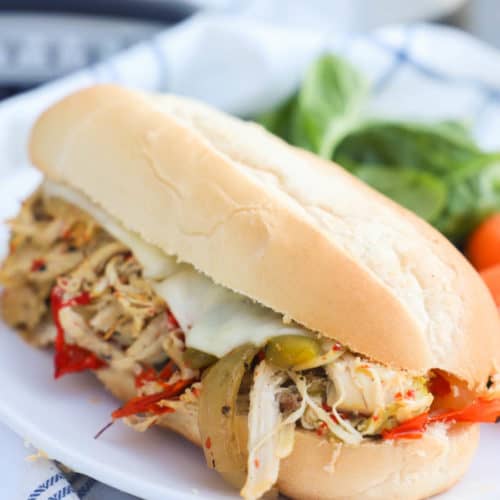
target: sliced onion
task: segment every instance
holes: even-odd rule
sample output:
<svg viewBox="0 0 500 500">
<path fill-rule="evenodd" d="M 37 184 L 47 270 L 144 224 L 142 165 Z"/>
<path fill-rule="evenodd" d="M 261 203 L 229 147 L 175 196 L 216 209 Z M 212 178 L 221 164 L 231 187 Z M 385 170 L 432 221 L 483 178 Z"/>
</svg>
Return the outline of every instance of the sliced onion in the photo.
<svg viewBox="0 0 500 500">
<path fill-rule="evenodd" d="M 246 479 L 246 443 L 239 434 L 236 416 L 236 405 L 238 393 L 244 373 L 260 348 L 249 344 L 246 344 L 235 349 L 222 358 L 209 369 L 202 381 L 199 411 L 199 428 L 206 460 L 209 466 L 217 470 L 226 481 L 238 488 L 242 487 Z"/>
</svg>

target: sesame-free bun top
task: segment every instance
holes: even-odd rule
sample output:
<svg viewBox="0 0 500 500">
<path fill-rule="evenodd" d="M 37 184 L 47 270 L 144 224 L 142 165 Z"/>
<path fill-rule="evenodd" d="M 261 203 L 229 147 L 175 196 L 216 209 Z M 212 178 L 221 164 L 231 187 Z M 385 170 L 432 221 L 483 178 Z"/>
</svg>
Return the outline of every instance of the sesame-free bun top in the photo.
<svg viewBox="0 0 500 500">
<path fill-rule="evenodd" d="M 484 389 L 488 377 L 500 368 L 500 327 L 497 309 L 479 276 L 455 247 L 425 222 L 367 186 L 336 165 L 284 143 L 259 126 L 228 116 L 200 103 L 174 96 L 142 93 L 103 84 L 74 93 L 48 109 L 38 120 L 31 135 L 30 152 L 33 163 L 50 178 L 79 190 L 145 240 L 191 264 L 218 283 L 243 294 L 319 333 L 336 339 L 355 351 L 384 364 L 421 373 L 437 368 L 448 371 L 478 390 Z"/>
</svg>

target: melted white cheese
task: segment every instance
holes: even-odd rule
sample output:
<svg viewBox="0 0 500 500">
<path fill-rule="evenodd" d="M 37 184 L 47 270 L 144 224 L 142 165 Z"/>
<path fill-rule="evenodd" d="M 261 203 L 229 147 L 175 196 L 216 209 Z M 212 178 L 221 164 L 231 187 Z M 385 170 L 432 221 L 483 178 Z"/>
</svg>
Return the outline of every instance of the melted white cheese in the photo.
<svg viewBox="0 0 500 500">
<path fill-rule="evenodd" d="M 130 249 L 143 267 L 143 276 L 148 279 L 158 280 L 163 279 L 171 275 L 177 270 L 178 266 L 176 260 L 172 257 L 167 255 L 157 247 L 144 241 L 139 235 L 125 228 L 118 220 L 101 209 L 82 193 L 75 191 L 67 186 L 62 184 L 56 183 L 50 180 L 45 180 L 43 184 L 43 190 L 46 195 L 60 198 L 79 207 L 91 216 L 114 237 Z"/>
<path fill-rule="evenodd" d="M 252 302 L 245 297 L 216 284 L 207 277 L 195 270 L 191 265 L 177 263 L 175 258 L 166 254 L 157 247 L 144 241 L 139 235 L 128 230 L 115 218 L 106 213 L 84 195 L 64 185 L 46 179 L 43 185 L 43 190 L 47 195 L 61 198 L 79 207 L 90 215 L 113 236 L 129 248 L 143 267 L 143 276 L 152 281 L 156 292 L 165 300 L 185 334 L 187 346 L 221 357 L 236 347 L 245 343 L 263 345 L 271 337 L 287 334 L 310 335 L 308 331 L 294 324 L 284 324 L 281 316 L 262 306 Z"/>
<path fill-rule="evenodd" d="M 215 285 L 210 279 L 195 271 L 190 265 L 183 264 L 175 275 L 153 285 L 158 295 L 163 298 L 170 308 L 182 329 L 186 333 L 190 333 L 192 329 L 208 311 L 218 304 L 231 301 L 234 294 L 230 291 L 222 287 Z"/>
<path fill-rule="evenodd" d="M 221 357 L 236 347 L 245 343 L 251 343 L 262 346 L 269 338 L 284 334 L 307 335 L 305 330 L 293 324 L 284 325 L 281 316 L 257 304 L 242 296 L 214 283 L 208 278 L 195 270 L 191 266 L 183 265 L 183 269 L 155 286 L 155 290 L 167 303 L 185 333 L 187 346 Z"/>
</svg>

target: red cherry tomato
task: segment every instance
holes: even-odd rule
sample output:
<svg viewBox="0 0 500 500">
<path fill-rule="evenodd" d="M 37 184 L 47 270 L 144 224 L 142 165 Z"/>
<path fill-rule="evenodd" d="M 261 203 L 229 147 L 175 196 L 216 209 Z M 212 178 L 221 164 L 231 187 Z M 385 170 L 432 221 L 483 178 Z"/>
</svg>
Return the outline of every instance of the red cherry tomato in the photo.
<svg viewBox="0 0 500 500">
<path fill-rule="evenodd" d="M 469 239 L 466 249 L 466 254 L 475 268 L 480 271 L 495 265 L 500 264 L 500 214 L 495 214 L 485 220 L 472 234 Z"/>
</svg>

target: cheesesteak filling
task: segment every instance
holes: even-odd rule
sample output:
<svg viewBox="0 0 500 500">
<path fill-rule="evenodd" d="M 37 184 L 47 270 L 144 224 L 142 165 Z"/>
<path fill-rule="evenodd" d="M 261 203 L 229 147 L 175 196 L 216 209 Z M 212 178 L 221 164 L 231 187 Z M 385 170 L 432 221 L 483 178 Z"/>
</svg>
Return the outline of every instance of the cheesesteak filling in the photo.
<svg viewBox="0 0 500 500">
<path fill-rule="evenodd" d="M 500 403 L 491 396 L 497 392 L 497 381 L 489 379 L 484 399 L 466 400 L 449 411 L 435 410 L 441 400 L 465 393 L 449 375 L 435 371 L 423 376 L 383 366 L 354 353 L 336 341 L 319 336 L 294 323 L 285 323 L 281 316 L 212 282 L 187 264 L 180 264 L 129 232 L 115 220 L 90 206 L 85 198 L 47 183 L 25 202 L 11 225 L 10 251 L 0 271 L 0 282 L 5 287 L 1 304 L 3 318 L 35 346 L 55 346 L 55 377 L 84 370 L 108 370 L 124 380 L 132 380 L 135 396 L 112 414 L 141 430 L 190 404 L 198 410 L 200 433 L 208 463 L 239 488 L 245 498 L 258 498 L 274 485 L 278 476 L 280 460 L 292 453 L 296 426 L 316 433 L 325 439 L 356 445 L 367 439 L 418 438 L 434 422 L 495 421 L 500 412 Z"/>
</svg>

